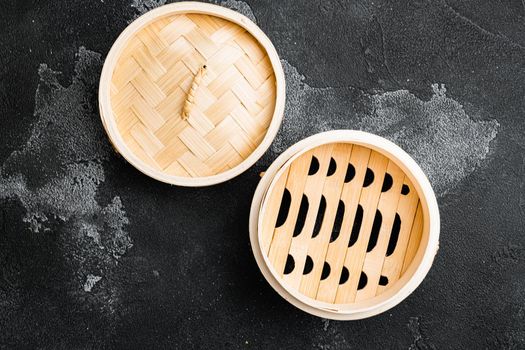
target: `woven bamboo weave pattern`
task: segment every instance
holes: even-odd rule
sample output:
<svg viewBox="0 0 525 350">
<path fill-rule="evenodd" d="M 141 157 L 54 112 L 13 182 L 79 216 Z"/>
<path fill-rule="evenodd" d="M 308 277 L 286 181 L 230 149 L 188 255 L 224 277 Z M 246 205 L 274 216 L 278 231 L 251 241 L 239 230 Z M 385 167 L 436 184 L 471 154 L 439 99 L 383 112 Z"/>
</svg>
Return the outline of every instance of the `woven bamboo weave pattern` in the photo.
<svg viewBox="0 0 525 350">
<path fill-rule="evenodd" d="M 263 216 L 261 235 L 261 248 L 284 285 L 310 298 L 333 304 L 353 304 L 379 295 L 393 285 L 402 275 L 412 261 L 419 246 L 423 229 L 423 220 L 421 206 L 418 194 L 408 177 L 394 162 L 380 153 L 365 147 L 348 143 L 333 143 L 319 146 L 304 153 L 287 165 L 274 180 L 274 184 L 263 203 Z"/>
<path fill-rule="evenodd" d="M 276 96 L 276 82 L 274 72 L 267 53 L 252 35 L 239 25 L 212 15 L 198 14 L 179 14 L 159 18 L 142 29 L 128 41 L 114 69 L 111 86 L 111 104 L 119 132 L 128 148 L 139 158 L 153 168 L 167 174 L 188 177 L 201 177 L 214 175 L 235 167 L 251 154 L 264 138 L 274 113 Z M 190 116 L 185 120 L 180 116 L 195 75 L 204 64 L 207 71 L 195 92 Z"/>
</svg>

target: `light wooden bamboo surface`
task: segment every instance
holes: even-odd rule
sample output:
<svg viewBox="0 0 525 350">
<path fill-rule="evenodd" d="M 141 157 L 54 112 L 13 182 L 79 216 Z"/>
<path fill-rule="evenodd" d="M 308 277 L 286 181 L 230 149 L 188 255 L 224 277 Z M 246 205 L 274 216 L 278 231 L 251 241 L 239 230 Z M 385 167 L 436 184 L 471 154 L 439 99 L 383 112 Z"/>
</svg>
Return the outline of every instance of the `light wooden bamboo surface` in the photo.
<svg viewBox="0 0 525 350">
<path fill-rule="evenodd" d="M 188 13 L 161 17 L 144 27 L 129 39 L 115 67 L 111 82 L 111 107 L 120 133 L 127 147 L 142 161 L 157 171 L 170 175 L 189 177 L 204 177 L 221 173 L 238 165 L 251 154 L 264 138 L 274 113 L 276 96 L 276 79 L 267 53 L 253 36 L 240 26 L 230 21 L 212 15 Z M 190 93 L 190 89 L 198 72 L 205 64 L 206 70 Z M 184 105 L 190 106 L 187 118 L 182 117 Z M 189 92 L 191 101 L 187 101 Z"/>
<path fill-rule="evenodd" d="M 380 153 L 363 146 L 346 143 L 328 143 L 309 150 L 286 165 L 275 179 L 262 204 L 261 249 L 284 286 L 305 296 L 324 302 L 335 304 L 354 304 L 380 295 L 398 280 L 407 269 L 415 255 L 421 239 L 423 227 L 423 219 L 420 201 L 417 192 L 407 176 L 394 162 Z"/>
</svg>

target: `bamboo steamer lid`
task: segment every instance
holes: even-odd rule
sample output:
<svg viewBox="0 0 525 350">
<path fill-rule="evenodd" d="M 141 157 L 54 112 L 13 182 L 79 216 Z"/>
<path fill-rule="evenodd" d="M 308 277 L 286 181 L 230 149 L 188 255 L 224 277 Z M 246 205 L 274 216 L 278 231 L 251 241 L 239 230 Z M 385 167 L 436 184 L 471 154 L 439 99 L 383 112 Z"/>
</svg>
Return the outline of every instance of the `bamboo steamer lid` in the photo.
<svg viewBox="0 0 525 350">
<path fill-rule="evenodd" d="M 319 134 L 306 139 L 293 146 L 279 157 L 264 175 L 256 191 L 252 204 L 250 220 L 250 238 L 256 260 L 263 274 L 274 289 L 292 304 L 309 313 L 326 318 L 347 320 L 364 318 L 386 311 L 407 297 L 421 282 L 429 270 L 438 247 L 439 225 L 439 213 L 436 200 L 428 179 L 410 156 L 390 141 L 365 132 L 340 130 Z"/>
<path fill-rule="evenodd" d="M 101 119 L 113 146 L 128 162 L 147 175 L 167 183 L 188 186 L 205 186 L 226 181 L 246 170 L 262 156 L 276 135 L 283 116 L 285 96 L 284 73 L 276 51 L 269 39 L 252 21 L 237 12 L 215 5 L 193 2 L 181 2 L 160 7 L 145 14 L 129 25 L 117 39 L 106 58 L 100 81 L 99 100 Z"/>
</svg>

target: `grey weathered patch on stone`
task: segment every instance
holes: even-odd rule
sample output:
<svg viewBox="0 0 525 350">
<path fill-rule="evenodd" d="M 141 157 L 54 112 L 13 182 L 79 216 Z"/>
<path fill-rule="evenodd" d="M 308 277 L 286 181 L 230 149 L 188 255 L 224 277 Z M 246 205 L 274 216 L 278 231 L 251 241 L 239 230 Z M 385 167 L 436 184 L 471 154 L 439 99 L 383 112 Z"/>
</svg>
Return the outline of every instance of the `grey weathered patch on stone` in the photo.
<svg viewBox="0 0 525 350">
<path fill-rule="evenodd" d="M 100 203 L 97 199 L 97 192 L 101 183 L 106 180 L 102 163 L 109 158 L 111 150 L 100 121 L 95 102 L 99 75 L 102 63 L 100 54 L 80 47 L 72 83 L 68 86 L 62 86 L 57 79 L 59 73 L 42 64 L 39 70 L 40 82 L 35 95 L 35 113 L 36 121 L 26 145 L 20 150 L 13 152 L 0 168 L 0 200 L 18 200 L 26 211 L 23 220 L 34 234 L 41 234 L 46 231 L 58 232 L 61 242 L 58 253 L 75 273 L 71 278 L 72 285 L 83 285 L 85 276 L 92 272 L 112 274 L 118 260 L 133 244 L 125 228 L 129 222 L 119 196 L 115 196 L 107 203 Z M 109 279 L 107 292 L 112 295 L 106 298 L 114 303 L 118 300 L 118 289 Z"/>
<path fill-rule="evenodd" d="M 246 2 L 237 0 L 225 0 L 227 1 L 220 2 L 218 3 L 222 6 L 229 8 L 238 12 L 242 14 L 247 17 L 254 22 L 256 22 L 256 18 L 251 8 Z"/>
<path fill-rule="evenodd" d="M 133 0 L 131 7 L 135 8 L 138 13 L 138 14 L 134 19 L 139 16 L 155 8 L 163 5 L 166 4 L 166 0 Z"/>
<path fill-rule="evenodd" d="M 490 149 L 490 142 L 495 139 L 499 125 L 496 120 L 484 121 L 475 121 L 468 116 L 460 103 L 446 96 L 446 90 L 444 85 L 432 84 L 434 94 L 429 101 L 423 101 L 406 90 L 401 90 L 372 96 L 371 101 L 374 113 L 365 115 L 361 121 L 359 128 L 384 136 L 399 145 L 413 157 L 430 179 L 436 193 L 443 194 L 454 187 L 476 169 L 487 156 Z"/>
<path fill-rule="evenodd" d="M 422 336 L 420 321 L 419 317 L 411 317 L 407 325 L 414 339 L 412 344 L 410 345 L 409 350 L 427 350 L 436 349 L 436 347 Z"/>
<path fill-rule="evenodd" d="M 499 125 L 496 120 L 484 121 L 475 121 L 467 115 L 461 104 L 446 95 L 444 86 L 432 85 L 434 93 L 430 101 L 423 101 L 408 91 L 404 90 L 374 94 L 368 94 L 352 87 L 330 88 L 314 88 L 304 82 L 304 77 L 292 66 L 286 60 L 282 60 L 287 82 L 287 97 L 284 120 L 280 131 L 271 148 L 272 153 L 276 156 L 281 153 L 292 144 L 307 136 L 323 131 L 337 129 L 359 129 L 383 136 L 399 145 L 417 161 L 429 178 L 437 195 L 443 195 L 480 166 L 489 153 L 491 141 L 495 139 Z"/>
</svg>

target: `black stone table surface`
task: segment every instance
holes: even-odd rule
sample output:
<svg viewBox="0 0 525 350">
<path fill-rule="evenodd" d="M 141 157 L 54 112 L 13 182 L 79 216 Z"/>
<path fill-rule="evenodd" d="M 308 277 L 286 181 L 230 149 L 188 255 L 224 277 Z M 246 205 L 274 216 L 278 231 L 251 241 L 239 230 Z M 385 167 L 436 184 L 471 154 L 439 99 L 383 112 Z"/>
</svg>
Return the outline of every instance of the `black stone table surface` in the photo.
<svg viewBox="0 0 525 350">
<path fill-rule="evenodd" d="M 236 9 L 254 20 L 274 42 L 286 73 L 287 95 L 285 118 L 276 141 L 256 165 L 232 181 L 206 188 L 182 188 L 163 184 L 141 174 L 112 151 L 99 119 L 97 101 L 98 81 L 103 61 L 117 35 L 137 16 L 165 2 L 160 0 L 59 0 L 53 1 L 1 0 L 0 13 L 0 348 L 78 349 L 145 348 L 192 349 L 525 349 L 525 2 L 521 0 L 492 1 L 475 0 L 395 1 L 366 0 L 252 1 L 227 0 L 221 5 Z M 440 250 L 426 280 L 403 303 L 383 314 L 362 321 L 336 322 L 313 317 L 290 306 L 265 282 L 252 256 L 247 229 L 250 203 L 261 172 L 289 145 L 316 132 L 340 128 L 365 130 L 390 138 L 411 154 L 426 172 L 436 192 L 441 212 Z"/>
</svg>

